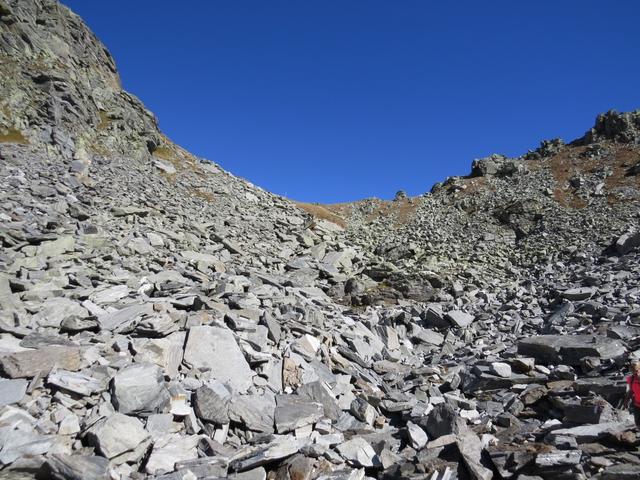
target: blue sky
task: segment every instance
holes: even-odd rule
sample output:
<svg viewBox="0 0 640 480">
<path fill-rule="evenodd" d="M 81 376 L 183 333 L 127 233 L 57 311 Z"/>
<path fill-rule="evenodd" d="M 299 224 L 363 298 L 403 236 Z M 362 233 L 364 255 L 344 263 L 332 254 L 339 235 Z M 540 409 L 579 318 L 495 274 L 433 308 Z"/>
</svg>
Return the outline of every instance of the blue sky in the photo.
<svg viewBox="0 0 640 480">
<path fill-rule="evenodd" d="M 162 130 L 178 144 L 271 191 L 299 200 L 329 203 L 370 197 L 391 198 L 399 188 L 417 196 L 448 176 L 468 174 L 472 160 L 495 152 L 516 156 L 536 147 L 541 139 L 561 137 L 568 141 L 582 135 L 592 124 L 597 113 L 610 109 L 629 110 L 640 108 L 640 29 L 640 2 L 611 0 L 516 1 L 510 0 L 440 2 L 424 0 L 288 0 L 184 0 L 180 2 L 159 0 L 62 0 L 86 21 L 114 55 L 125 88 L 140 98 L 158 116 Z"/>
</svg>

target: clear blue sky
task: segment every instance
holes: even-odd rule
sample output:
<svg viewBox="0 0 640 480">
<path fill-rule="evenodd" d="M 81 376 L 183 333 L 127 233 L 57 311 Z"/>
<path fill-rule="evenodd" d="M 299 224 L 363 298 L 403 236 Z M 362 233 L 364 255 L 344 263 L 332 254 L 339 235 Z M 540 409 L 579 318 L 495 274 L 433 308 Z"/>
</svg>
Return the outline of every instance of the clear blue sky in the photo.
<svg viewBox="0 0 640 480">
<path fill-rule="evenodd" d="M 264 188 L 295 199 L 328 203 L 374 196 L 390 199 L 399 188 L 414 196 L 429 190 L 432 184 L 448 176 L 468 174 L 472 159 L 496 152 L 516 156 L 536 147 L 541 139 L 559 137 L 570 140 L 582 135 L 600 111 L 640 109 L 640 1 L 549 0 L 521 1 L 507 0 L 442 2 L 423 0 L 211 0 L 164 1 L 160 0 L 62 0 L 88 23 L 114 55 L 126 89 L 141 98 L 160 120 L 161 129 L 177 143 Z"/>
</svg>

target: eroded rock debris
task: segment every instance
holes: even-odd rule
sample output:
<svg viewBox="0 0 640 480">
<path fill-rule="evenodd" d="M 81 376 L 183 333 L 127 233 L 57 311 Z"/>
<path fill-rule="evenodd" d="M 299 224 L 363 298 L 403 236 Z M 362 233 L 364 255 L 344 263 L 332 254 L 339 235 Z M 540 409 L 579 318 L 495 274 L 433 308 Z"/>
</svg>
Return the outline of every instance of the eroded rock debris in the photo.
<svg viewBox="0 0 640 480">
<path fill-rule="evenodd" d="M 640 112 L 606 112 L 583 138 L 569 144 L 553 139 L 518 159 L 496 155 L 473 162 L 472 176 L 450 178 L 419 198 L 399 193 L 392 203 L 373 199 L 334 206 L 297 204 L 256 187 L 177 147 L 161 134 L 155 119 L 136 98 L 122 90 L 112 57 L 76 15 L 53 0 L 0 0 L 0 442 L 0 478 L 104 479 L 148 478 L 183 480 L 227 478 L 248 480 L 477 479 L 640 479 L 640 444 L 630 414 L 620 408 L 627 362 L 640 356 Z"/>
</svg>

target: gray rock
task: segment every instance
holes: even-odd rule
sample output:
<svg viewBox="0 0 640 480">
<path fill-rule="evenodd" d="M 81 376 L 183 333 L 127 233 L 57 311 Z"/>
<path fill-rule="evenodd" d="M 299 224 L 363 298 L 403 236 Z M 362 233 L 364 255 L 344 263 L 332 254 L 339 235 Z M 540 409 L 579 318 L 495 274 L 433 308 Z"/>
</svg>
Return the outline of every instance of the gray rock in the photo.
<svg viewBox="0 0 640 480">
<path fill-rule="evenodd" d="M 11 378 L 27 378 L 32 377 L 41 372 L 45 372 L 56 366 L 63 369 L 71 371 L 76 371 L 80 369 L 81 362 L 80 349 L 76 347 L 53 346 L 40 349 L 17 352 L 0 358 L 0 370 L 7 376 Z"/>
<path fill-rule="evenodd" d="M 619 341 L 605 337 L 589 335 L 540 335 L 518 341 L 518 353 L 533 357 L 539 362 L 544 364 L 555 363 L 562 363 L 570 365 L 579 365 L 581 360 L 586 357 L 595 357 L 604 360 L 618 358 L 625 354 L 626 350 Z"/>
<path fill-rule="evenodd" d="M 411 447 L 418 451 L 423 448 L 428 444 L 429 439 L 425 431 L 417 425 L 411 422 L 407 422 L 407 431 Z"/>
<path fill-rule="evenodd" d="M 276 431 L 279 433 L 285 433 L 314 423 L 320 419 L 324 414 L 323 406 L 306 398 L 295 395 L 278 395 L 276 398 L 276 406 L 274 415 Z"/>
<path fill-rule="evenodd" d="M 589 287 L 580 287 L 566 290 L 562 292 L 562 296 L 567 299 L 572 301 L 576 301 L 585 300 L 591 298 L 595 292 L 593 288 Z"/>
<path fill-rule="evenodd" d="M 140 420 L 119 413 L 115 413 L 109 417 L 100 421 L 90 428 L 87 433 L 89 441 L 94 445 L 103 456 L 109 459 L 113 459 L 127 453 L 135 450 L 147 441 L 149 436 Z"/>
<path fill-rule="evenodd" d="M 8 380 L 6 379 L 0 379 L 0 407 L 18 402 L 22 400 L 25 394 L 27 387 L 27 381 L 23 379 Z"/>
<path fill-rule="evenodd" d="M 61 480 L 111 480 L 112 476 L 111 473 L 109 460 L 103 457 L 93 456 L 54 454 L 47 459 L 46 463 L 48 474 L 52 479 Z"/>
<path fill-rule="evenodd" d="M 461 328 L 465 328 L 471 324 L 475 320 L 474 316 L 460 310 L 451 310 L 446 315 L 446 319 L 450 322 L 452 326 Z"/>
<path fill-rule="evenodd" d="M 196 390 L 194 394 L 193 401 L 195 412 L 198 417 L 205 421 L 215 423 L 219 425 L 229 423 L 229 403 L 231 399 L 231 395 L 222 384 L 217 383 L 210 386 L 205 385 Z"/>
<path fill-rule="evenodd" d="M 106 389 L 106 382 L 100 379 L 78 372 L 71 372 L 63 370 L 58 370 L 51 372 L 47 378 L 49 384 L 80 395 L 89 396 L 96 392 L 101 391 Z"/>
<path fill-rule="evenodd" d="M 284 437 L 265 446 L 257 448 L 251 452 L 244 458 L 232 461 L 229 466 L 230 471 L 241 472 L 253 469 L 269 463 L 289 457 L 293 455 L 299 451 L 301 446 L 300 442 L 290 437 Z"/>
<path fill-rule="evenodd" d="M 276 406 L 276 401 L 274 395 L 267 392 L 262 395 L 236 395 L 232 400 L 229 409 L 229 416 L 232 421 L 242 424 L 247 429 L 253 431 L 267 433 L 273 433 L 274 429 L 274 418 Z"/>
<path fill-rule="evenodd" d="M 631 231 L 624 234 L 617 239 L 615 243 L 615 247 L 617 252 L 621 255 L 625 255 L 633 250 L 639 246 L 640 246 L 640 231 L 638 232 Z"/>
<path fill-rule="evenodd" d="M 355 437 L 350 440 L 339 445 L 335 448 L 338 452 L 348 463 L 357 467 L 363 467 L 367 468 L 380 466 L 380 461 L 374 450 L 368 442 L 361 437 Z"/>
<path fill-rule="evenodd" d="M 421 426 L 425 427 L 429 437 L 435 439 L 441 436 L 452 434 L 458 434 L 465 430 L 466 424 L 464 420 L 458 416 L 452 407 L 446 403 L 436 404 L 426 420 L 420 422 Z"/>
<path fill-rule="evenodd" d="M 7 465 L 21 458 L 46 454 L 52 447 L 54 443 L 53 437 L 48 435 L 41 435 L 33 431 L 23 430 L 18 428 L 12 429 L 9 427 L 3 427 L 0 431 L 1 434 L 0 439 L 0 463 Z"/>
<path fill-rule="evenodd" d="M 500 377 L 506 378 L 510 378 L 512 373 L 511 367 L 507 364 L 503 362 L 493 362 L 491 365 L 491 372 Z"/>
<path fill-rule="evenodd" d="M 169 394 L 165 386 L 162 371 L 158 366 L 146 363 L 131 364 L 119 371 L 114 377 L 111 384 L 112 399 L 114 406 L 119 413 L 141 415 L 161 412 L 167 405 L 169 401 Z"/>
<path fill-rule="evenodd" d="M 252 384 L 253 373 L 250 368 L 233 336 L 231 330 L 224 328 L 212 326 L 200 326 L 191 328 L 189 332 L 185 349 L 184 360 L 195 369 L 205 369 L 210 371 L 215 379 L 230 386 L 235 392 L 244 393 Z"/>
<path fill-rule="evenodd" d="M 559 451 L 543 453 L 538 454 L 535 461 L 536 466 L 544 468 L 571 465 L 579 465 L 582 455 L 582 450 L 569 450 L 567 451 Z"/>
<path fill-rule="evenodd" d="M 183 437 L 177 436 L 167 436 L 154 442 L 152 450 L 145 467 L 146 474 L 156 475 L 170 472 L 174 470 L 176 463 L 196 459 L 198 458 L 197 447 L 200 437 L 195 435 Z"/>
</svg>

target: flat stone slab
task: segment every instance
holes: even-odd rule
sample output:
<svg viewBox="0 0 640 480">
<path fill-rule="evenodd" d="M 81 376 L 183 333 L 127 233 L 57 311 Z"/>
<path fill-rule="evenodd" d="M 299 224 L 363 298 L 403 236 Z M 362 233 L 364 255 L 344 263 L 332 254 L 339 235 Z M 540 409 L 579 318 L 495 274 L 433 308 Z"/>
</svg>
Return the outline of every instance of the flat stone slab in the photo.
<svg viewBox="0 0 640 480">
<path fill-rule="evenodd" d="M 162 410 L 169 402 L 169 394 L 165 386 L 162 371 L 157 365 L 147 363 L 131 364 L 124 368 L 114 376 L 111 386 L 112 401 L 118 412 L 126 414 L 145 414 L 156 413 Z"/>
<path fill-rule="evenodd" d="M 184 360 L 193 368 L 211 371 L 215 379 L 230 386 L 236 392 L 243 393 L 254 384 L 252 380 L 254 374 L 246 360 L 235 339 L 230 329 L 214 326 L 198 326 L 190 329 L 185 349 Z"/>
<path fill-rule="evenodd" d="M 574 437 L 578 443 L 586 443 L 598 441 L 598 438 L 607 433 L 624 431 L 632 426 L 632 421 L 627 422 L 608 422 L 590 425 L 586 425 L 570 428 L 555 430 L 549 434 L 554 437 L 561 436 L 567 436 Z"/>
<path fill-rule="evenodd" d="M 606 337 L 593 335 L 538 335 L 518 341 L 518 354 L 534 357 L 539 363 L 562 363 L 570 365 L 578 365 L 583 357 L 595 357 L 604 360 L 617 358 L 625 354 L 626 350 L 620 341 Z"/>
<path fill-rule="evenodd" d="M 80 349 L 76 347 L 52 346 L 35 350 L 18 352 L 11 354 L 0 359 L 0 370 L 7 376 L 11 378 L 27 378 L 32 377 L 42 371 L 48 371 L 57 366 L 66 370 L 72 371 L 76 371 L 80 369 L 81 359 Z"/>
<path fill-rule="evenodd" d="M 285 433 L 312 424 L 324 416 L 324 410 L 323 405 L 312 401 L 307 398 L 296 395 L 276 395 L 275 424 L 278 433 Z"/>
<path fill-rule="evenodd" d="M 24 397 L 28 383 L 25 379 L 14 379 L 12 380 L 0 379 L 0 408 L 20 401 Z"/>
<path fill-rule="evenodd" d="M 141 421 L 136 418 L 130 417 L 116 412 L 115 414 L 101 421 L 90 429 L 88 433 L 91 439 L 91 443 L 95 445 L 101 454 L 106 458 L 111 459 L 133 450 L 149 438 L 149 433 L 145 430 Z"/>
</svg>

